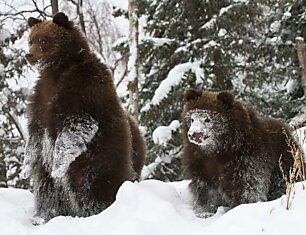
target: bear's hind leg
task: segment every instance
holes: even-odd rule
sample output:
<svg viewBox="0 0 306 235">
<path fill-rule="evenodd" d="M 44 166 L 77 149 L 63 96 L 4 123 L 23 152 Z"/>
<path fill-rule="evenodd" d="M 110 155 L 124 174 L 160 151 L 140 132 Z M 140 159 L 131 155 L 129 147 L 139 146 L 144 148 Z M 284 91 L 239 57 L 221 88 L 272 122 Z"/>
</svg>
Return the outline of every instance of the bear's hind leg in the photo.
<svg viewBox="0 0 306 235">
<path fill-rule="evenodd" d="M 200 180 L 196 180 L 198 181 L 192 181 L 190 185 L 189 186 L 191 191 L 194 196 L 194 210 L 196 214 L 196 216 L 202 218 L 206 218 L 210 217 L 215 214 L 219 206 L 224 206 L 226 205 L 222 205 L 222 201 L 220 201 L 220 195 L 219 195 L 217 190 L 210 186 L 205 182 Z"/>
<path fill-rule="evenodd" d="M 44 172 L 44 174 L 40 174 L 35 180 L 34 184 L 35 202 L 35 212 L 34 217 L 31 222 L 36 225 L 48 222 L 52 218 L 60 215 L 64 216 L 70 214 L 67 210 L 70 208 L 69 201 L 65 194 L 62 186 L 54 181 L 50 174 Z"/>
</svg>

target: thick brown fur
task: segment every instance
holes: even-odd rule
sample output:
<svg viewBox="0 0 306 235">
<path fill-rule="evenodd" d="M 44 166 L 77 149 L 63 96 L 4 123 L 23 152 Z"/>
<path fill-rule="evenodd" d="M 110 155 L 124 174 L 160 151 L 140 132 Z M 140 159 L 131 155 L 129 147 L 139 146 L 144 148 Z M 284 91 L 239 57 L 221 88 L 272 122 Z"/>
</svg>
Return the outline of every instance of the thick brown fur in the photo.
<svg viewBox="0 0 306 235">
<path fill-rule="evenodd" d="M 132 152 L 133 150 L 132 158 L 134 174 L 134 178 L 135 180 L 139 180 L 140 179 L 141 171 L 143 167 L 145 158 L 144 157 L 146 154 L 146 147 L 144 139 L 137 125 L 137 122 L 130 116 L 128 116 L 129 123 L 131 131 L 132 139 Z"/>
<path fill-rule="evenodd" d="M 293 164 L 293 159 L 290 153 L 290 149 L 287 144 L 286 133 L 290 141 L 298 147 L 288 127 L 280 121 L 272 118 L 263 117 L 257 114 L 252 107 L 240 101 L 235 100 L 232 94 L 228 92 L 205 92 L 194 90 L 188 90 L 185 95 L 185 104 L 183 114 L 183 135 L 184 143 L 183 166 L 186 173 L 191 180 L 190 188 L 194 195 L 196 212 L 203 216 L 208 216 L 215 212 L 219 206 L 226 206 L 231 208 L 244 203 L 249 203 L 276 199 L 285 193 L 285 186 L 278 162 L 281 156 L 286 173 Z M 196 124 L 201 126 L 201 133 L 196 133 L 192 130 L 195 117 L 203 118 Z M 209 144 L 203 145 L 212 135 L 215 139 Z M 199 144 L 200 138 L 205 139 L 203 143 Z"/>
<path fill-rule="evenodd" d="M 31 28 L 29 36 L 30 53 L 26 56 L 30 64 L 39 66 L 40 77 L 34 89 L 34 93 L 30 99 L 28 110 L 30 140 L 28 144 L 28 149 L 35 149 L 32 155 L 31 174 L 34 181 L 34 189 L 36 201 L 36 215 L 46 220 L 58 215 L 89 216 L 100 212 L 113 202 L 118 189 L 125 180 L 138 179 L 143 165 L 146 149 L 144 140 L 139 131 L 137 124 L 122 108 L 116 93 L 110 70 L 90 51 L 86 38 L 78 27 L 74 26 L 63 13 L 59 13 L 50 21 L 41 21 L 30 18 L 28 22 Z M 71 164 L 64 178 L 56 179 L 51 176 L 50 167 L 46 162 L 52 163 L 52 156 L 43 156 L 43 147 L 41 143 L 46 134 L 53 146 L 59 135 L 65 126 L 68 119 L 93 118 L 98 124 L 98 130 L 91 142 L 86 144 L 87 149 Z"/>
</svg>

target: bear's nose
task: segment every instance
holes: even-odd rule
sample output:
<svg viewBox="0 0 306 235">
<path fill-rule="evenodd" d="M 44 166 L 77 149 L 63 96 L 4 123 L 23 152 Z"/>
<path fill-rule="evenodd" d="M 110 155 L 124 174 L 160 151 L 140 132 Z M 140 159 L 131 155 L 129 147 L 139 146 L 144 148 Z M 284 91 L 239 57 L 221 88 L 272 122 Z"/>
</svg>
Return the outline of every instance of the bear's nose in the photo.
<svg viewBox="0 0 306 235">
<path fill-rule="evenodd" d="M 29 53 L 28 52 L 25 56 L 27 60 L 29 60 L 33 58 L 33 54 Z"/>
</svg>

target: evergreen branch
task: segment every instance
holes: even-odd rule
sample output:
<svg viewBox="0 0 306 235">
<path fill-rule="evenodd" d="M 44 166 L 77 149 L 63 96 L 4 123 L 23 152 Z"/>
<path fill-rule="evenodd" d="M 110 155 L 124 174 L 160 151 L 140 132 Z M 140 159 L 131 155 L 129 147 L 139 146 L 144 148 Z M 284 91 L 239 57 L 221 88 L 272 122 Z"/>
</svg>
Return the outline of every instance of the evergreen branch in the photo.
<svg viewBox="0 0 306 235">
<path fill-rule="evenodd" d="M 6 112 L 5 110 L 1 110 L 6 114 L 7 114 L 7 115 L 9 119 L 16 127 L 16 128 L 20 135 L 21 139 L 25 140 L 25 135 L 19 122 L 18 119 L 14 113 L 9 111 Z M 4 105 L 5 105 L 3 101 L 0 100 L 0 102 Z"/>
</svg>

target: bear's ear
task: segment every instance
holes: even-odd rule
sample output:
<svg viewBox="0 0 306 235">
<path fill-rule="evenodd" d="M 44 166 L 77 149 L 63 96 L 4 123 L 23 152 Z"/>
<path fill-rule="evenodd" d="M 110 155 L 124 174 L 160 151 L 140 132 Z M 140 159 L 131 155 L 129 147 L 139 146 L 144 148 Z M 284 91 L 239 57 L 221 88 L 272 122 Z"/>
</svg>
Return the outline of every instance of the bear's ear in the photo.
<svg viewBox="0 0 306 235">
<path fill-rule="evenodd" d="M 27 22 L 29 27 L 31 28 L 32 26 L 38 23 L 41 23 L 42 21 L 42 20 L 32 17 L 30 17 Z"/>
<path fill-rule="evenodd" d="M 217 96 L 217 100 L 221 101 L 223 105 L 227 108 L 231 108 L 233 104 L 234 100 L 234 97 L 232 93 L 227 91 L 221 91 Z"/>
<path fill-rule="evenodd" d="M 57 13 L 53 16 L 53 21 L 54 23 L 67 29 L 71 29 L 73 25 L 71 21 L 69 21 L 68 16 L 61 12 L 59 12 Z"/>
<path fill-rule="evenodd" d="M 202 95 L 202 91 L 197 90 L 193 89 L 188 89 L 185 93 L 185 102 L 187 102 L 191 100 L 193 100 L 201 96 Z"/>
</svg>

